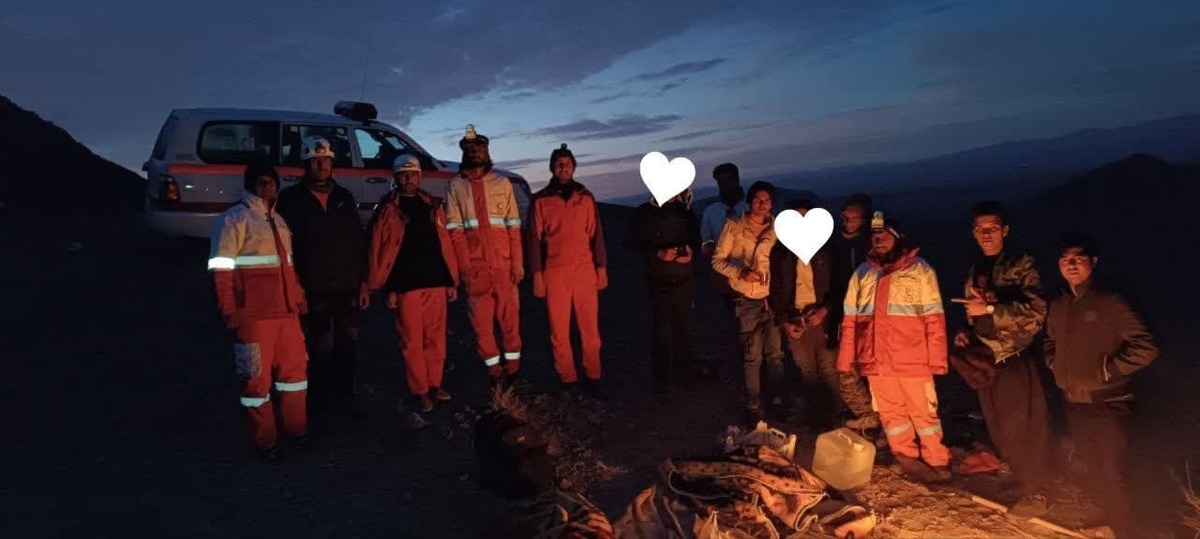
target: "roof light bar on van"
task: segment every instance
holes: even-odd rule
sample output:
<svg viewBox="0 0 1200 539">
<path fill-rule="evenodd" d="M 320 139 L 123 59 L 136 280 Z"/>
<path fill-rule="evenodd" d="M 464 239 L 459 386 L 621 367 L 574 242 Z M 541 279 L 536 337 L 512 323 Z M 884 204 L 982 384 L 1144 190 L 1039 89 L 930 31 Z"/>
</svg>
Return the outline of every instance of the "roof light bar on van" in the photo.
<svg viewBox="0 0 1200 539">
<path fill-rule="evenodd" d="M 340 101 L 335 104 L 334 110 L 335 114 L 357 121 L 362 122 L 377 119 L 378 115 L 377 108 L 371 103 L 348 101 Z"/>
</svg>

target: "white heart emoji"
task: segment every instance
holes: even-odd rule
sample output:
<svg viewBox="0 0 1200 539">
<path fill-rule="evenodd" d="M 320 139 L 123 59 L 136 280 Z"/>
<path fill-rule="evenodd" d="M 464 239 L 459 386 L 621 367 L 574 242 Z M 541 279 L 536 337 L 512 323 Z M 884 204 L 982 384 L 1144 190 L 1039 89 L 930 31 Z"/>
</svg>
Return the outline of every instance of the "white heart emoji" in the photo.
<svg viewBox="0 0 1200 539">
<path fill-rule="evenodd" d="M 794 210 L 786 210 L 777 215 L 774 221 L 774 230 L 779 241 L 807 265 L 812 258 L 831 236 L 834 229 L 834 222 L 830 213 L 822 208 L 813 208 L 804 215 Z"/>
<path fill-rule="evenodd" d="M 643 181 L 657 202 L 660 206 L 686 189 L 693 183 L 695 176 L 695 167 L 691 161 L 683 157 L 678 157 L 669 161 L 665 155 L 659 152 L 650 152 L 643 157 L 640 163 L 640 173 Z"/>
</svg>

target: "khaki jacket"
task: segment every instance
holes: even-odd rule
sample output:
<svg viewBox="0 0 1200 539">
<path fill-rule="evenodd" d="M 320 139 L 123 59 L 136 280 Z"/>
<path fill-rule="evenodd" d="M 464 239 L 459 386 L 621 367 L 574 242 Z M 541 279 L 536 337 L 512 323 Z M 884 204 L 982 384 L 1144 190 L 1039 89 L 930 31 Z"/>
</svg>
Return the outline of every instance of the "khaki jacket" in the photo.
<svg viewBox="0 0 1200 539">
<path fill-rule="evenodd" d="M 750 299 L 762 299 L 768 297 L 770 290 L 770 254 L 777 240 L 772 224 L 768 224 L 765 230 L 756 237 L 749 227 L 749 213 L 738 217 L 731 218 L 727 221 L 717 242 L 711 265 L 715 271 L 728 279 L 730 287 L 739 294 Z M 743 281 L 738 277 L 743 268 L 763 274 L 764 282 L 752 283 Z"/>
</svg>

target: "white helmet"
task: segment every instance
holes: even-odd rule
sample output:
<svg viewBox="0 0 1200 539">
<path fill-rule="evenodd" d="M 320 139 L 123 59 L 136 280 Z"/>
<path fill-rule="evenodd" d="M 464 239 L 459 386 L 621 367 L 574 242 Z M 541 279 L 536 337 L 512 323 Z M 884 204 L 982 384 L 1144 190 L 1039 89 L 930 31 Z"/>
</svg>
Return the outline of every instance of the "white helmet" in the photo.
<svg viewBox="0 0 1200 539">
<path fill-rule="evenodd" d="M 402 153 L 396 157 L 393 163 L 392 170 L 393 174 L 400 172 L 412 171 L 421 172 L 421 166 L 417 157 L 406 153 Z"/>
<path fill-rule="evenodd" d="M 323 157 L 327 156 L 331 158 L 335 157 L 330 144 L 326 139 L 316 136 L 311 136 L 304 139 L 301 150 L 301 160 L 306 161 L 315 157 Z"/>
</svg>

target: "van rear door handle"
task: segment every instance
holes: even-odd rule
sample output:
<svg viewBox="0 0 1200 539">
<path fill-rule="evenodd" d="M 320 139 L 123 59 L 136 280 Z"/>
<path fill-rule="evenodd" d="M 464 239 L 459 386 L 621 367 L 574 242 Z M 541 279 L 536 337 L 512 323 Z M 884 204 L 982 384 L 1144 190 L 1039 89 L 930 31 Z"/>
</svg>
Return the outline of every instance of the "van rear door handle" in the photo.
<svg viewBox="0 0 1200 539">
<path fill-rule="evenodd" d="M 369 177 L 365 179 L 367 183 L 375 184 L 388 182 L 390 178 L 378 177 Z"/>
<path fill-rule="evenodd" d="M 300 180 L 299 176 L 293 175 L 286 175 L 282 176 L 283 181 L 290 182 L 295 182 Z"/>
</svg>

